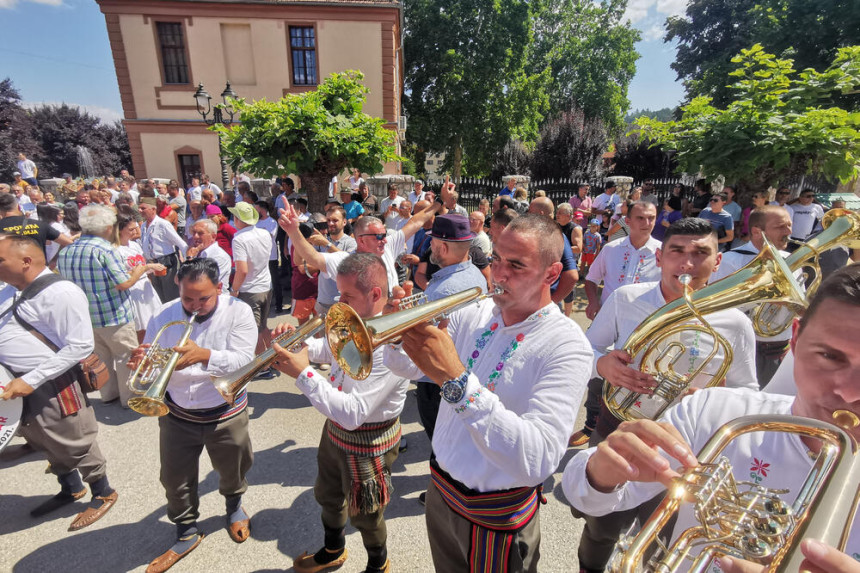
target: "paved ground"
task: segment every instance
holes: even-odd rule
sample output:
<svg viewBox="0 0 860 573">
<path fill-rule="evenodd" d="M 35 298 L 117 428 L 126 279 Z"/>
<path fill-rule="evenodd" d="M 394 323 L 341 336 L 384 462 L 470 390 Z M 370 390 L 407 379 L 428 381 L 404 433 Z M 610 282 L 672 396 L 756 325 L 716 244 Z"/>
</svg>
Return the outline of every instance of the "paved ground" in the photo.
<svg viewBox="0 0 860 573">
<path fill-rule="evenodd" d="M 31 518 L 28 510 L 58 490 L 54 477 L 44 473 L 46 461 L 36 454 L 12 462 L 0 460 L 0 572 L 93 572 L 143 571 L 148 562 L 172 545 L 174 529 L 165 517 L 164 494 L 159 481 L 157 421 L 113 405 L 104 405 L 96 398 L 93 402 L 100 425 L 99 441 L 108 461 L 109 479 L 120 495 L 116 506 L 99 522 L 75 534 L 66 531 L 73 515 L 85 507 L 79 502 L 40 519 Z M 251 539 L 240 545 L 233 544 L 224 528 L 224 504 L 217 490 L 217 477 L 205 455 L 201 456 L 201 527 L 209 534 L 198 549 L 172 569 L 177 572 L 258 572 L 291 570 L 292 559 L 305 551 L 314 551 L 322 545 L 322 530 L 312 488 L 316 472 L 315 454 L 324 418 L 314 410 L 285 375 L 275 380 L 253 382 L 250 388 L 251 435 L 256 457 L 248 478 L 251 484 L 243 505 L 253 515 Z M 409 449 L 401 454 L 394 467 L 395 497 L 386 512 L 389 534 L 389 553 L 395 572 L 428 572 L 433 570 L 424 525 L 424 511 L 416 498 L 427 486 L 429 443 L 419 423 L 413 387 L 401 420 Z M 549 504 L 542 507 L 541 571 L 565 573 L 577 570 L 575 548 L 583 522 L 573 518 L 563 500 L 560 485 L 561 472 L 556 472 L 544 485 Z M 340 571 L 350 573 L 362 571 L 366 560 L 359 535 L 350 527 L 346 543 L 351 556 Z M 581 325 L 588 324 L 579 306 L 573 318 Z M 570 450 L 561 463 L 562 469 L 575 451 Z M 17 437 L 10 448 L 23 442 Z"/>
</svg>

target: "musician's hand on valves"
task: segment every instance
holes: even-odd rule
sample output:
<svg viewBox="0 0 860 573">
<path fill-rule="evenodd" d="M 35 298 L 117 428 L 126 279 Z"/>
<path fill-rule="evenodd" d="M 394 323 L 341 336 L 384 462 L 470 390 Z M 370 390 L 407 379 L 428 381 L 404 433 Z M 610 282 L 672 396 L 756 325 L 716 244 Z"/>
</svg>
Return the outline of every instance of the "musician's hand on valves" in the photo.
<svg viewBox="0 0 860 573">
<path fill-rule="evenodd" d="M 281 372 L 293 378 L 298 377 L 309 365 L 308 351 L 306 346 L 295 352 L 289 352 L 277 343 L 273 342 L 272 346 L 276 353 L 277 357 L 272 366 Z"/>
<path fill-rule="evenodd" d="M 698 461 L 677 429 L 667 423 L 644 420 L 638 420 L 633 422 L 624 422 L 601 443 L 587 462 L 586 471 L 587 478 L 592 487 L 603 492 L 609 492 L 628 481 L 653 482 L 660 482 L 668 487 L 672 479 L 678 477 L 679 473 L 671 468 L 671 463 L 657 450 L 662 449 L 665 453 L 677 460 L 686 468 L 698 466 Z"/>
<path fill-rule="evenodd" d="M 852 557 L 820 541 L 812 539 L 803 539 L 800 548 L 805 558 L 800 565 L 799 571 L 806 573 L 860 573 L 860 563 Z M 764 570 L 764 566 L 753 563 L 734 557 L 720 557 L 719 566 L 723 573 L 759 573 Z"/>
<path fill-rule="evenodd" d="M 623 387 L 635 392 L 650 395 L 657 383 L 652 375 L 635 369 L 629 366 L 633 360 L 627 352 L 620 350 L 613 350 L 597 360 L 597 373 L 614 386 Z"/>
<path fill-rule="evenodd" d="M 293 326 L 288 323 L 284 322 L 276 326 L 271 332 L 272 338 L 275 338 L 285 333 L 292 332 L 296 330 L 294 326 Z"/>
<path fill-rule="evenodd" d="M 199 347 L 194 341 L 189 339 L 183 346 L 177 346 L 172 349 L 182 355 L 177 363 L 176 370 L 181 370 L 196 363 L 207 365 L 211 355 L 211 350 Z"/>
<path fill-rule="evenodd" d="M 392 295 L 388 300 L 383 310 L 383 314 L 388 314 L 400 310 L 401 300 L 412 295 L 414 286 L 413 281 L 405 281 L 403 286 L 395 285 L 392 289 Z"/>
<path fill-rule="evenodd" d="M 149 344 L 142 344 L 133 350 L 128 361 L 126 365 L 129 369 L 134 370 L 137 368 L 143 359 L 151 345 Z"/>
<path fill-rule="evenodd" d="M 402 336 L 402 348 L 420 370 L 438 385 L 442 385 L 446 381 L 451 380 L 461 375 L 465 368 L 459 358 L 453 341 L 445 331 L 426 323 L 422 323 L 405 332 Z"/>
<path fill-rule="evenodd" d="M 4 400 L 4 401 L 26 396 L 34 392 L 34 388 L 28 384 L 21 378 L 16 378 L 5 384 L 5 390 L 0 395 L 0 400 Z"/>
</svg>

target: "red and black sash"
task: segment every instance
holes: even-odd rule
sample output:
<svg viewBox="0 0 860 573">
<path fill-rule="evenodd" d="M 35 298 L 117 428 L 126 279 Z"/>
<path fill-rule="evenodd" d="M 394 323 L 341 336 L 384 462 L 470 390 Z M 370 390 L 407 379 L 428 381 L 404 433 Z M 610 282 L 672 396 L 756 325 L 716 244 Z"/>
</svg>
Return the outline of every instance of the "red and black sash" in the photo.
<svg viewBox="0 0 860 573">
<path fill-rule="evenodd" d="M 516 533 L 528 525 L 538 512 L 539 503 L 547 503 L 541 494 L 541 486 L 518 488 L 494 492 L 481 493 L 470 490 L 455 480 L 437 465 L 434 459 L 431 463 L 431 480 L 435 485 L 449 508 L 472 524 L 469 555 L 470 573 L 491 572 L 507 573 L 510 560 L 510 552 Z"/>
</svg>

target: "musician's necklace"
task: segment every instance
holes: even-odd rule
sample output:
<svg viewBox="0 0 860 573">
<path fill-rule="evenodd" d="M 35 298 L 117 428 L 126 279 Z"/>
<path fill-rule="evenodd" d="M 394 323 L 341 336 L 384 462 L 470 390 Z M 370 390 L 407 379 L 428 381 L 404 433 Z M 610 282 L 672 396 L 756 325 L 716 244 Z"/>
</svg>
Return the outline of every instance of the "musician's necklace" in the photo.
<svg viewBox="0 0 860 573">
<path fill-rule="evenodd" d="M 522 332 L 515 335 L 509 347 L 503 351 L 495 368 L 488 378 L 486 386 L 490 391 L 494 391 L 496 379 L 500 376 L 505 364 L 511 357 L 524 339 L 525 335 Z M 474 364 L 497 330 L 499 326 L 499 322 L 493 322 L 488 329 L 481 334 L 475 341 L 475 348 L 467 360 L 467 369 L 471 374 Z M 528 322 L 536 320 L 545 316 L 549 313 L 549 309 L 541 309 L 528 317 L 524 322 Z"/>
</svg>

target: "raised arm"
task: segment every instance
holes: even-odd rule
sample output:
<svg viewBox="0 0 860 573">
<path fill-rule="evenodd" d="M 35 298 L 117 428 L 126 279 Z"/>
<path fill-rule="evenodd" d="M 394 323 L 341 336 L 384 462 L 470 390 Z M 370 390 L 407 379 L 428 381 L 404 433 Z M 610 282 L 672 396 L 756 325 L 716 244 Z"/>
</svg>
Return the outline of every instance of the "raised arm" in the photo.
<svg viewBox="0 0 860 573">
<path fill-rule="evenodd" d="M 291 240 L 296 253 L 310 265 L 316 268 L 321 269 L 325 268 L 325 258 L 322 253 L 318 252 L 310 242 L 308 242 L 300 232 L 298 215 L 292 205 L 287 205 L 287 209 L 279 209 L 279 217 L 278 222 L 280 226 L 287 234 Z"/>
</svg>

